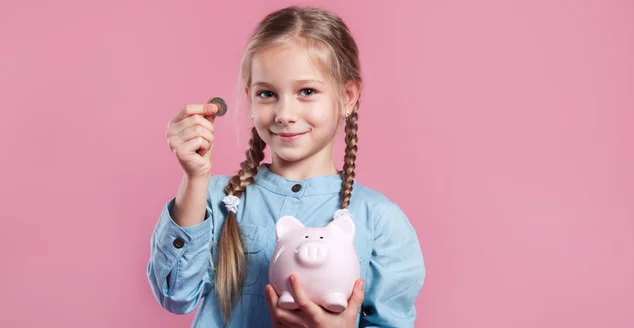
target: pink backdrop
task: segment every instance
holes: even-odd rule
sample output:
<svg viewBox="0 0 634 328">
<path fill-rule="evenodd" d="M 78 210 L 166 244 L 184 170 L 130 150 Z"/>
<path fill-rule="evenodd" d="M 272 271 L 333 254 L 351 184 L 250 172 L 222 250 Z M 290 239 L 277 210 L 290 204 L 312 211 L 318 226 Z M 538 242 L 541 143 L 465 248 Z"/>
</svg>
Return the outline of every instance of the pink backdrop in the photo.
<svg viewBox="0 0 634 328">
<path fill-rule="evenodd" d="M 473 327 L 634 327 L 634 64 L 634 1 L 457 1 L 315 1 L 310 2 L 336 11 L 348 22 L 360 45 L 366 86 L 361 111 L 358 180 L 380 190 L 402 206 L 417 229 L 427 261 L 428 279 L 416 304 L 419 314 L 416 327 L 444 328 Z M 213 94 L 233 98 L 240 53 L 251 29 L 265 13 L 292 3 L 288 1 L 56 1 L 2 1 L 0 5 L 0 136 L 5 149 L 0 163 L 2 207 L 0 327 L 186 327 L 194 317 L 173 315 L 163 310 L 152 297 L 145 274 L 151 232 L 163 204 L 176 193 L 181 172 L 164 139 L 166 123 L 182 104 L 203 101 Z M 235 172 L 247 143 L 243 135 L 237 143 L 235 131 L 246 132 L 249 126 L 241 119 L 218 119 L 214 172 L 225 174 Z"/>
</svg>

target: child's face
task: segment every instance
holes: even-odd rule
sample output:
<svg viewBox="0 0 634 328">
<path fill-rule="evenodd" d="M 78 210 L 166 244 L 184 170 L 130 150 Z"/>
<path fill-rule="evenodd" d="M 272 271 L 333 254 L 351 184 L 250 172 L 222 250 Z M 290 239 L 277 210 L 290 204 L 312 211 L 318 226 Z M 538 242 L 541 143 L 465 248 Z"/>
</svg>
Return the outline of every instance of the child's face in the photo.
<svg viewBox="0 0 634 328">
<path fill-rule="evenodd" d="M 252 84 L 247 88 L 248 96 L 251 102 L 254 124 L 259 134 L 269 147 L 275 160 L 294 162 L 314 157 L 332 161 L 332 142 L 336 134 L 339 122 L 344 117 L 337 95 L 337 91 L 320 69 L 311 59 L 302 46 L 292 44 L 268 48 L 260 52 L 252 60 Z"/>
</svg>

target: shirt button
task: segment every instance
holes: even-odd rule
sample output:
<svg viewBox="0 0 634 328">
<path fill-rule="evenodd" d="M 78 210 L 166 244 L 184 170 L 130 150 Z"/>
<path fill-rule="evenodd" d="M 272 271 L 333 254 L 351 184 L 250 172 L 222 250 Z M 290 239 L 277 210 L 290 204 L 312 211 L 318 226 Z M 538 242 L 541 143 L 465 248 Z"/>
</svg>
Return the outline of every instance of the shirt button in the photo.
<svg viewBox="0 0 634 328">
<path fill-rule="evenodd" d="M 291 190 L 294 192 L 299 192 L 301 190 L 302 186 L 300 184 L 296 184 L 292 186 Z"/>
<path fill-rule="evenodd" d="M 173 242 L 173 246 L 178 249 L 182 248 L 183 247 L 185 242 L 184 241 L 182 238 L 178 237 Z"/>
</svg>

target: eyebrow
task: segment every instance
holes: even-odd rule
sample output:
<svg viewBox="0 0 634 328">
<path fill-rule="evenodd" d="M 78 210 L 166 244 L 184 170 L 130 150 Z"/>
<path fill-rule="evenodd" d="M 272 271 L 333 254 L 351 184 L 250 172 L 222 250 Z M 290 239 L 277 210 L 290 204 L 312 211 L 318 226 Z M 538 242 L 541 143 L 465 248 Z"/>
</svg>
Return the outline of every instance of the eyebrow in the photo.
<svg viewBox="0 0 634 328">
<path fill-rule="evenodd" d="M 324 84 L 324 82 L 317 80 L 305 79 L 303 80 L 299 80 L 293 81 L 297 84 L 307 84 L 311 83 Z M 259 85 L 268 87 L 272 87 L 272 84 L 262 81 L 258 81 L 253 83 L 252 82 L 252 86 L 256 86 Z"/>
</svg>

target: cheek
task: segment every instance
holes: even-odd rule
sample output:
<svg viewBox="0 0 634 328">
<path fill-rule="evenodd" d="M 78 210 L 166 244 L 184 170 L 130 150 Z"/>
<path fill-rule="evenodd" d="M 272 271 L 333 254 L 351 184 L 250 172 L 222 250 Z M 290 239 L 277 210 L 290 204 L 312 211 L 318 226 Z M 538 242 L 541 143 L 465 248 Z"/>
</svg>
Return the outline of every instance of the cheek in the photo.
<svg viewBox="0 0 634 328">
<path fill-rule="evenodd" d="M 270 124 L 270 122 L 274 120 L 274 111 L 271 106 L 271 105 L 266 104 L 254 103 L 251 105 L 253 118 L 255 124 L 263 125 L 264 124 Z"/>
<path fill-rule="evenodd" d="M 252 122 L 261 138 L 266 142 L 269 142 L 269 135 L 268 128 L 271 122 L 268 118 L 268 114 L 260 108 L 254 104 L 252 107 L 252 112 L 253 118 Z"/>
<path fill-rule="evenodd" d="M 258 121 L 256 117 L 254 117 L 254 125 L 258 134 L 262 140 L 266 143 L 270 143 L 271 141 L 271 136 L 268 129 L 269 124 L 262 124 L 264 123 Z"/>
<path fill-rule="evenodd" d="M 336 125 L 338 121 L 338 115 L 336 107 L 334 104 L 320 102 L 320 103 L 311 104 L 311 108 L 307 112 L 306 119 L 315 126 Z"/>
</svg>

